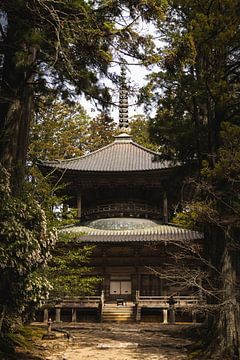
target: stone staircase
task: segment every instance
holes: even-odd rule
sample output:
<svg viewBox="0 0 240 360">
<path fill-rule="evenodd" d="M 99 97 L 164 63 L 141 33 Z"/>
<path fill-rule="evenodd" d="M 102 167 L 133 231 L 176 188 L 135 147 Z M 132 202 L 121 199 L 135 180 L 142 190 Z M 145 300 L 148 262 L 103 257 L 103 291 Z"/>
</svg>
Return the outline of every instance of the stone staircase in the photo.
<svg viewBox="0 0 240 360">
<path fill-rule="evenodd" d="M 134 312 L 134 305 L 132 304 L 121 305 L 111 304 L 105 304 L 102 311 L 102 321 L 105 322 L 130 322 L 134 322 L 135 321 Z"/>
</svg>

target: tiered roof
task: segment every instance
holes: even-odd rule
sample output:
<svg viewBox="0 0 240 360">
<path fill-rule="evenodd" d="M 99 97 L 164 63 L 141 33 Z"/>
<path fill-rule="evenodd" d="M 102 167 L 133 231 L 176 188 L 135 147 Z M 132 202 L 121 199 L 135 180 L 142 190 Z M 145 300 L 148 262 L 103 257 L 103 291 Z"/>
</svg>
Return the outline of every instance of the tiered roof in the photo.
<svg viewBox="0 0 240 360">
<path fill-rule="evenodd" d="M 160 154 L 144 147 L 132 141 L 131 136 L 127 134 L 121 134 L 116 137 L 114 142 L 93 152 L 86 155 L 68 160 L 48 161 L 40 162 L 44 167 L 85 172 L 128 172 L 149 171 L 166 169 L 175 167 L 174 163 L 167 161 L 160 160 Z"/>
<path fill-rule="evenodd" d="M 168 225 L 157 225 L 150 228 L 139 229 L 129 230 L 105 230 L 97 229 L 85 226 L 73 226 L 65 229 L 64 231 L 82 234 L 79 238 L 79 242 L 96 243 L 107 242 L 111 243 L 134 242 L 165 242 L 186 241 L 199 240 L 203 239 L 203 234 L 199 232 Z"/>
</svg>

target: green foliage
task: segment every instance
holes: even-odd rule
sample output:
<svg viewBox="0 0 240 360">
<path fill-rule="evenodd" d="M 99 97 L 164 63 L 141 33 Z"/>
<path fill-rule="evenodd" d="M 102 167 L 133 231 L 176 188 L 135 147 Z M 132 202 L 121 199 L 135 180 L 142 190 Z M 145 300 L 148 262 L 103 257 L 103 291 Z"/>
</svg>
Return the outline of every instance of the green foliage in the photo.
<svg viewBox="0 0 240 360">
<path fill-rule="evenodd" d="M 15 322 L 14 317 L 18 315 L 31 317 L 32 310 L 48 295 L 49 283 L 43 275 L 39 273 L 39 269 L 43 269 L 46 265 L 50 257 L 50 251 L 56 240 L 56 235 L 55 230 L 48 225 L 45 213 L 37 201 L 24 189 L 20 196 L 17 197 L 12 194 L 10 184 L 10 175 L 5 168 L 1 167 L 0 186 L 0 229 L 0 302 L 1 319 L 0 319 L 1 331 L 9 330 Z"/>
<path fill-rule="evenodd" d="M 49 297 L 55 299 L 62 298 L 65 296 L 79 296 L 93 293 L 96 286 L 101 280 L 101 279 L 95 276 L 89 276 L 89 271 L 91 270 L 88 265 L 94 246 L 82 246 L 76 239 L 76 234 L 72 234 L 64 231 L 59 232 L 59 239 L 53 253 L 53 258 L 45 272 L 53 287 Z M 82 234 L 78 234 L 78 237 Z"/>
<path fill-rule="evenodd" d="M 34 344 L 35 340 L 41 340 L 42 336 L 46 331 L 44 328 L 32 327 L 29 325 L 20 325 L 17 330 L 11 333 L 6 333 L 4 338 L 0 338 L 0 359 L 11 359 L 15 360 L 19 359 L 19 353 L 15 353 L 14 348 L 19 347 L 24 350 L 32 352 L 34 348 Z M 38 357 L 35 358 L 38 359 Z"/>
<path fill-rule="evenodd" d="M 86 152 L 91 152 L 99 149 L 102 147 L 107 145 L 113 141 L 116 134 L 116 124 L 112 118 L 108 115 L 106 113 L 102 112 L 102 113 L 97 116 L 97 117 L 90 120 L 88 127 L 88 137 L 86 138 L 85 149 Z"/>
<path fill-rule="evenodd" d="M 88 125 L 90 120 L 83 108 L 78 104 L 68 104 L 61 101 L 53 101 L 49 107 L 49 99 L 45 98 L 42 102 L 39 112 L 35 114 L 34 122 L 31 129 L 31 133 L 29 149 L 29 157 L 33 163 L 40 159 L 49 160 L 62 159 L 81 156 L 86 152 L 86 140 L 89 136 L 88 131 Z"/>
<path fill-rule="evenodd" d="M 238 123 L 239 105 L 238 99 L 239 87 L 238 75 L 239 69 L 239 9 L 237 1 L 214 1 L 210 2 L 202 1 L 194 2 L 189 7 L 189 2 L 184 0 L 169 1 L 165 20 L 160 20 L 158 24 L 158 31 L 164 42 L 161 58 L 157 63 L 159 70 L 149 75 L 149 83 L 142 93 L 142 99 L 152 105 L 157 106 L 157 113 L 151 125 L 151 133 L 154 138 L 162 147 L 163 153 L 168 158 L 175 158 L 186 161 L 198 159 L 199 163 L 210 153 L 215 156 L 219 143 L 219 134 L 221 122 L 228 121 Z"/>
<path fill-rule="evenodd" d="M 222 124 L 220 135 L 220 146 L 218 150 L 216 163 L 213 167 L 211 160 L 202 162 L 201 180 L 191 179 L 192 184 L 195 188 L 195 195 L 193 200 L 187 204 L 184 211 L 177 214 L 174 220 L 178 225 L 194 228 L 204 229 L 207 225 L 218 227 L 231 237 L 231 228 L 236 230 L 239 226 L 240 206 L 239 191 L 240 193 L 240 150 L 239 145 L 240 127 L 226 122 Z"/>
<path fill-rule="evenodd" d="M 240 151 L 239 147 L 240 127 L 236 125 L 232 124 L 228 122 L 224 122 L 221 127 L 220 138 L 220 147 L 218 153 L 217 161 L 213 169 L 210 167 L 210 163 L 206 160 L 203 164 L 202 175 L 215 181 L 221 182 L 225 180 L 226 181 L 236 186 L 239 181 L 240 171 Z"/>
<path fill-rule="evenodd" d="M 239 193 L 240 191 L 240 149 L 239 145 L 240 127 L 226 122 L 222 124 L 220 135 L 220 146 L 217 155 L 217 160 L 213 168 L 211 165 L 211 161 L 205 161 L 202 170 L 202 175 L 207 185 L 206 187 L 206 191 L 209 197 L 213 198 L 215 208 L 218 212 L 219 222 L 223 227 L 225 222 L 227 227 L 231 228 L 231 226 L 235 227 L 239 227 L 240 205 Z"/>
<path fill-rule="evenodd" d="M 34 199 L 36 199 L 39 204 L 41 204 L 41 208 L 44 210 L 49 226 L 56 227 L 61 226 L 61 223 L 60 223 L 56 213 L 52 210 L 57 207 L 61 207 L 66 198 L 65 196 L 56 195 L 59 191 L 63 191 L 65 185 L 60 185 L 53 181 L 51 183 L 51 175 L 45 177 L 36 165 L 33 165 L 27 169 L 27 174 L 29 181 L 25 183 L 25 187 L 27 191 L 31 193 Z"/>
<path fill-rule="evenodd" d="M 104 113 L 102 113 L 95 118 L 90 118 L 79 104 L 67 104 L 61 101 L 54 101 L 49 108 L 48 99 L 46 99 L 39 113 L 35 115 L 35 122 L 32 127 L 30 135 L 29 155 L 29 160 L 34 163 L 40 160 L 51 160 L 78 157 L 107 145 L 113 140 L 116 133 L 116 125 L 111 117 Z"/>
<path fill-rule="evenodd" d="M 15 161 L 19 161 L 25 164 L 29 130 L 32 114 L 39 96 L 51 94 L 65 101 L 71 101 L 75 95 L 85 94 L 87 98 L 96 98 L 103 106 L 108 106 L 111 101 L 107 87 L 103 83 L 102 79 L 106 76 L 117 82 L 117 75 L 108 75 L 108 68 L 114 57 L 121 59 L 123 52 L 141 60 L 145 59 L 153 45 L 151 37 L 144 37 L 137 32 L 138 20 L 140 16 L 149 20 L 152 14 L 163 14 L 163 8 L 155 1 L 137 1 L 133 3 L 128 1 L 117 1 L 105 3 L 104 1 L 47 1 L 38 0 L 29 2 L 10 0 L 6 1 L 0 1 L 0 10 L 4 16 L 5 20 L 1 33 L 2 39 L 0 52 L 3 56 L 4 63 L 1 68 L 0 95 L 0 116 L 3 120 L 0 124 L 1 135 L 0 142 L 0 159 L 10 165 Z"/>
<path fill-rule="evenodd" d="M 41 107 L 41 111 L 35 116 L 36 120 L 32 127 L 29 148 L 29 160 L 34 163 L 39 159 L 48 160 L 60 159 L 77 157 L 96 150 L 107 145 L 112 142 L 119 131 L 116 127 L 116 123 L 105 113 L 101 113 L 95 118 L 88 117 L 80 105 L 74 104 L 69 105 L 65 103 L 58 101 L 53 102 L 49 108 L 47 98 L 45 104 Z M 149 120 L 142 116 L 134 116 L 130 122 L 130 133 L 134 140 L 141 145 L 155 151 L 159 151 L 159 146 L 151 142 L 149 131 Z M 45 189 L 46 193 L 52 192 L 47 184 L 42 176 L 38 173 L 37 169 L 32 168 L 31 175 L 39 181 L 38 189 Z M 41 200 L 44 201 L 44 196 Z"/>
<path fill-rule="evenodd" d="M 159 145 L 153 143 L 150 138 L 150 134 L 149 129 L 150 121 L 145 116 L 141 115 L 136 115 L 130 119 L 129 128 L 130 126 L 130 133 L 133 139 L 136 143 L 154 151 L 159 151 Z"/>
<path fill-rule="evenodd" d="M 212 330 L 212 348 L 224 358 L 240 358 L 239 316 L 239 287 L 235 279 L 239 261 L 239 112 L 239 76 L 240 64 L 239 59 L 240 39 L 239 28 L 240 22 L 239 3 L 234 0 L 192 1 L 178 0 L 168 2 L 166 21 L 158 22 L 159 35 L 164 41 L 161 59 L 158 63 L 159 71 L 150 75 L 146 93 L 143 91 L 142 97 L 157 107 L 157 113 L 152 123 L 152 133 L 163 149 L 164 156 L 190 163 L 197 161 L 199 171 L 191 181 L 192 198 L 187 204 L 183 204 L 184 212 L 178 214 L 176 220 L 179 224 L 204 230 L 205 239 L 202 260 L 204 265 L 209 264 L 210 285 L 212 297 L 209 301 L 220 304 L 216 312 Z"/>
<path fill-rule="evenodd" d="M 214 204 L 213 201 L 206 201 L 196 200 L 191 202 L 187 203 L 186 208 L 182 212 L 178 212 L 173 219 L 173 223 L 174 223 L 181 227 L 195 230 L 204 231 L 204 225 L 208 224 L 212 224 L 213 222 L 217 222 L 218 218 L 218 215 L 214 208 Z"/>
</svg>

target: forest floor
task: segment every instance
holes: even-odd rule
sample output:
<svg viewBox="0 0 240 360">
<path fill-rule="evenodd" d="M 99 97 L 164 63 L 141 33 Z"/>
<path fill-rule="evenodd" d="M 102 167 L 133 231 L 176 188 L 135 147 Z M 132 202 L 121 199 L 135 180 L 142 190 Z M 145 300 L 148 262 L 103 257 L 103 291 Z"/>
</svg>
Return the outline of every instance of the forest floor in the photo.
<svg viewBox="0 0 240 360">
<path fill-rule="evenodd" d="M 57 339 L 53 340 L 42 340 L 40 336 L 34 338 L 34 345 L 31 350 L 24 350 L 18 347 L 16 357 L 19 360 L 87 360 L 89 359 L 98 360 L 177 360 L 192 359 L 194 351 L 196 353 L 196 344 L 200 335 L 200 325 L 174 324 L 176 325 L 148 324 L 82 324 L 66 324 L 57 327 L 58 330 L 65 331 L 65 338 L 62 332 L 56 331 Z M 46 328 L 41 330 L 34 324 L 35 332 L 40 330 L 40 334 L 46 333 Z M 66 338 L 66 333 L 71 336 Z"/>
</svg>

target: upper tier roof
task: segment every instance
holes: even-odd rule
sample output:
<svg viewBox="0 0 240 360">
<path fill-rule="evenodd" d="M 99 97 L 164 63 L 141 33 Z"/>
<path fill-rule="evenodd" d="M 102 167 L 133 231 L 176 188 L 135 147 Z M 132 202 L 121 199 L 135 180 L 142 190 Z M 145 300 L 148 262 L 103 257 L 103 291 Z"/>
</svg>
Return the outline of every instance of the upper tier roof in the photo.
<svg viewBox="0 0 240 360">
<path fill-rule="evenodd" d="M 126 134 L 121 134 L 116 137 L 114 142 L 93 152 L 86 155 L 68 160 L 52 161 L 43 161 L 41 165 L 54 168 L 88 172 L 122 172 L 139 171 L 160 170 L 175 167 L 172 162 L 160 160 L 159 154 L 144 147 L 132 141 L 130 135 Z"/>
</svg>

